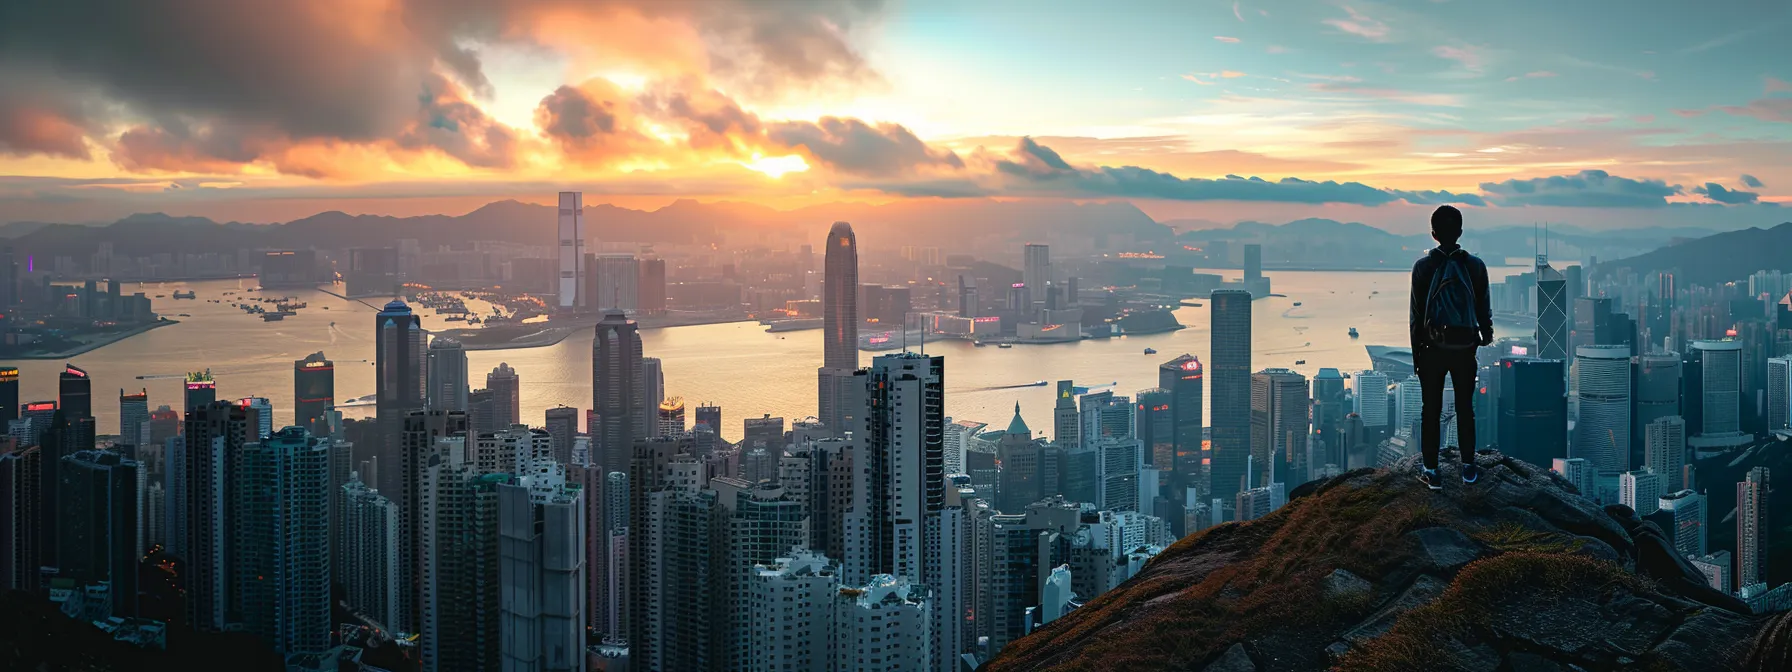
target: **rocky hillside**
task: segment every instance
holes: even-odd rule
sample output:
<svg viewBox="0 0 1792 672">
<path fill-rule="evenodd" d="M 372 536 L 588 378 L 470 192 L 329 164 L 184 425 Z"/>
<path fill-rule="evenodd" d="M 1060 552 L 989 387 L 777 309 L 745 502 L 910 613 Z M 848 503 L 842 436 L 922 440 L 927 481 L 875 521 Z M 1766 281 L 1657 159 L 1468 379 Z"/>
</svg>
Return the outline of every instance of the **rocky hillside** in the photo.
<svg viewBox="0 0 1792 672">
<path fill-rule="evenodd" d="M 1445 467 L 1446 490 L 1433 494 L 1416 481 L 1416 456 L 1388 470 L 1358 470 L 1295 490 L 1287 506 L 1256 522 L 1223 525 L 1179 541 L 1131 581 L 1006 648 L 988 670 L 1348 670 L 1775 670 L 1792 669 L 1792 621 L 1787 615 L 1753 616 L 1741 602 L 1707 588 L 1695 570 L 1673 553 L 1658 528 L 1620 505 L 1601 510 L 1547 470 L 1491 452 L 1478 457 L 1485 475 L 1478 485 L 1463 487 L 1453 467 Z"/>
</svg>

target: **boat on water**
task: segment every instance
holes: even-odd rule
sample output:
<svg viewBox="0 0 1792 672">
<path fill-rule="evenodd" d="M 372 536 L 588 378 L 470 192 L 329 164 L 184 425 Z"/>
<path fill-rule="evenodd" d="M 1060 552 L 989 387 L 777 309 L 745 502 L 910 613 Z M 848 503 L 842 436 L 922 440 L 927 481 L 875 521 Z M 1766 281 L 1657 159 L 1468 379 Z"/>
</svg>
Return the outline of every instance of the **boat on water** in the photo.
<svg viewBox="0 0 1792 672">
<path fill-rule="evenodd" d="M 1304 303 L 1297 301 L 1292 304 L 1295 307 L 1301 307 Z"/>
<path fill-rule="evenodd" d="M 1296 360 L 1295 365 L 1302 365 L 1306 364 L 1306 360 Z"/>
<path fill-rule="evenodd" d="M 973 347 L 986 347 L 988 344 L 984 342 L 979 340 L 977 341 L 973 341 Z"/>
<path fill-rule="evenodd" d="M 1359 331 L 1354 327 L 1350 327 L 1348 333 L 1349 337 L 1354 338 L 1359 337 Z"/>
<path fill-rule="evenodd" d="M 822 328 L 825 323 L 824 318 L 797 318 L 793 319 L 776 320 L 765 323 L 765 332 L 772 333 Z"/>
<path fill-rule="evenodd" d="M 282 320 L 290 313 L 280 312 L 273 312 L 269 313 L 262 313 L 261 318 L 265 321 L 269 322 Z"/>
<path fill-rule="evenodd" d="M 1010 349 L 1014 346 L 1009 343 L 1001 343 L 996 346 L 1002 349 Z"/>
<path fill-rule="evenodd" d="M 1148 347 L 1143 349 L 1143 354 L 1148 355 L 1152 355 L 1157 354 L 1157 350 L 1153 348 Z"/>
</svg>

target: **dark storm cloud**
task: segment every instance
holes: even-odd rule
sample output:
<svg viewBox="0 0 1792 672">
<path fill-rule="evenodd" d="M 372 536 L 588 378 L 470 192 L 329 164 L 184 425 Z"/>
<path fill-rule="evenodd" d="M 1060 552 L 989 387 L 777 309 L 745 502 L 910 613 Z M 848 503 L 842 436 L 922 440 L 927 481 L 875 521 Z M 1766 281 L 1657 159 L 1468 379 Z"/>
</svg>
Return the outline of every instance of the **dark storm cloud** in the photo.
<svg viewBox="0 0 1792 672">
<path fill-rule="evenodd" d="M 1742 174 L 1740 177 L 1741 182 L 1746 186 L 1752 188 L 1762 188 L 1764 185 L 1761 180 L 1752 175 L 1746 174 Z"/>
<path fill-rule="evenodd" d="M 1481 183 L 1480 188 L 1492 203 L 1504 206 L 1531 205 L 1573 207 L 1658 207 L 1667 205 L 1667 197 L 1685 193 L 1681 185 L 1669 185 L 1660 180 L 1623 178 L 1600 170 L 1586 170 L 1574 175 Z"/>
<path fill-rule="evenodd" d="M 1693 188 L 1691 192 L 1704 195 L 1711 200 L 1720 203 L 1731 205 L 1755 203 L 1759 198 L 1759 193 L 1728 189 L 1716 183 L 1707 183 L 1702 186 Z"/>
<path fill-rule="evenodd" d="M 771 124 L 767 129 L 767 139 L 774 144 L 806 150 L 811 157 L 843 173 L 876 176 L 905 174 L 923 167 L 964 168 L 964 161 L 953 152 L 931 148 L 906 128 L 895 124 L 871 124 L 852 118 L 824 117 L 816 122 L 782 122 Z"/>
<path fill-rule="evenodd" d="M 539 103 L 537 123 L 542 133 L 553 138 L 562 138 L 572 141 L 581 141 L 603 135 L 611 134 L 617 131 L 616 103 L 598 99 L 575 87 L 562 85 Z"/>
<path fill-rule="evenodd" d="M 996 161 L 996 171 L 1016 181 L 1011 186 L 1023 191 L 1053 191 L 1072 196 L 1102 196 L 1195 201 L 1220 200 L 1317 204 L 1344 203 L 1375 206 L 1403 200 L 1419 203 L 1460 203 L 1470 205 L 1486 205 L 1479 196 L 1438 191 L 1411 192 L 1380 189 L 1356 182 L 1313 181 L 1290 177 L 1276 181 L 1230 175 L 1220 179 L 1186 178 L 1135 166 L 1078 168 L 1072 166 L 1053 150 L 1029 138 L 1022 138 L 1010 159 Z"/>
</svg>

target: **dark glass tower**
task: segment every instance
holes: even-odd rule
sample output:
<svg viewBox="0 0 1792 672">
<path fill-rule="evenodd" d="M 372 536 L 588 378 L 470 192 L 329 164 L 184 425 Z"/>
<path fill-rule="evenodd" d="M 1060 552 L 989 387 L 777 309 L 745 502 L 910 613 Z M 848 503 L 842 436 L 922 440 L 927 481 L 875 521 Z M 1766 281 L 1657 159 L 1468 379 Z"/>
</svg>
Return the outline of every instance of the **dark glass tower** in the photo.
<svg viewBox="0 0 1792 672">
<path fill-rule="evenodd" d="M 294 362 L 294 424 L 320 435 L 327 433 L 322 425 L 326 412 L 335 405 L 334 392 L 334 363 L 327 359 L 322 352 L 316 352 L 303 359 Z"/>
<path fill-rule="evenodd" d="M 0 367 L 0 427 L 19 417 L 19 369 L 15 367 Z"/>
<path fill-rule="evenodd" d="M 403 301 L 394 299 L 376 315 L 376 448 L 373 452 L 379 463 L 378 489 L 384 492 L 396 492 L 399 488 L 399 463 L 396 455 L 404 420 L 409 413 L 425 408 L 426 392 L 425 370 L 427 353 L 426 334 L 420 324 L 420 320 Z"/>
<path fill-rule="evenodd" d="M 1205 411 L 1204 384 L 1205 370 L 1200 360 L 1192 354 L 1185 354 L 1159 366 L 1158 387 L 1169 391 L 1175 430 L 1173 439 L 1174 459 L 1172 465 L 1159 465 L 1159 469 L 1170 468 L 1169 478 L 1171 497 L 1179 499 L 1185 497 L 1186 488 L 1200 484 L 1205 489 L 1206 483 L 1201 481 L 1202 437 Z"/>
<path fill-rule="evenodd" d="M 593 355 L 593 407 L 596 411 L 598 427 L 587 427 L 594 440 L 592 460 L 608 471 L 625 471 L 631 458 L 635 439 L 651 437 L 655 433 L 642 426 L 646 417 L 643 354 L 637 323 L 618 309 L 607 312 L 596 327 Z"/>
<path fill-rule="evenodd" d="M 1211 330 L 1210 367 L 1212 383 L 1210 497 L 1227 502 L 1233 501 L 1245 476 L 1250 448 L 1251 406 L 1251 293 L 1240 290 L 1215 290 L 1210 297 Z"/>
<path fill-rule="evenodd" d="M 1503 453 L 1546 468 L 1557 458 L 1567 458 L 1567 401 L 1562 361 L 1533 358 L 1507 357 L 1499 363 L 1498 391 L 1500 395 L 1497 436 Z"/>
<path fill-rule="evenodd" d="M 202 372 L 191 372 L 187 374 L 185 385 L 185 412 L 190 412 L 210 405 L 216 401 L 216 383 L 209 370 Z"/>
<path fill-rule="evenodd" d="M 138 463 L 111 451 L 80 451 L 60 459 L 59 482 L 61 512 L 59 520 L 58 578 L 72 579 L 77 585 L 110 582 L 111 615 L 125 617 L 137 615 L 137 578 L 140 549 L 138 545 Z"/>
<path fill-rule="evenodd" d="M 60 376 L 59 385 L 59 406 L 67 419 L 92 418 L 92 402 L 91 398 L 92 382 L 87 371 L 68 363 Z"/>
<path fill-rule="evenodd" d="M 837 221 L 829 231 L 825 249 L 824 304 L 824 367 L 853 369 L 858 367 L 858 334 L 859 318 L 857 300 L 859 280 L 856 238 L 850 224 Z"/>
</svg>

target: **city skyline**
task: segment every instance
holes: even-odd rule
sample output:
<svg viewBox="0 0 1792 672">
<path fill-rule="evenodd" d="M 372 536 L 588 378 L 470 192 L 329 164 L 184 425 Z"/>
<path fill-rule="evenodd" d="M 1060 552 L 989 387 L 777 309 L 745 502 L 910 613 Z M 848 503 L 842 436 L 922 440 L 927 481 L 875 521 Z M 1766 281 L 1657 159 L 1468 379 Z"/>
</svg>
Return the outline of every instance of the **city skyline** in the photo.
<svg viewBox="0 0 1792 672">
<path fill-rule="evenodd" d="M 1415 220 L 1425 206 L 1452 201 L 1471 208 L 1471 222 L 1563 221 L 1598 227 L 1699 222 L 1726 229 L 1783 222 L 1792 171 L 1783 161 L 1792 109 L 1792 76 L 1772 35 L 1792 14 L 1777 3 L 1737 0 L 1714 13 L 1667 1 L 1625 6 L 1627 31 L 1604 30 L 1611 4 L 1482 7 L 1471 3 L 1392 4 L 1140 3 L 1137 11 L 1095 15 L 1067 6 L 1028 19 L 1038 42 L 1004 34 L 1024 9 L 1017 3 L 866 2 L 498 3 L 476 9 L 404 1 L 393 11 L 343 0 L 330 12 L 270 6 L 268 23 L 184 1 L 147 14 L 126 5 L 92 8 L 110 20 L 86 26 L 61 9 L 23 10 L 8 24 L 0 74 L 11 91 L 0 118 L 0 209 L 9 220 L 90 221 L 156 211 L 270 222 L 329 209 L 386 214 L 458 213 L 502 197 L 549 203 L 555 187 L 579 188 L 616 204 L 655 208 L 682 197 L 794 207 L 825 202 L 981 197 L 1131 201 L 1156 218 L 1228 221 L 1329 216 L 1381 224 Z M 80 37 L 106 36 L 107 49 L 72 52 Z M 154 34 L 182 40 L 183 49 L 149 50 Z M 1078 44 L 1077 59 L 1052 44 Z"/>
</svg>

